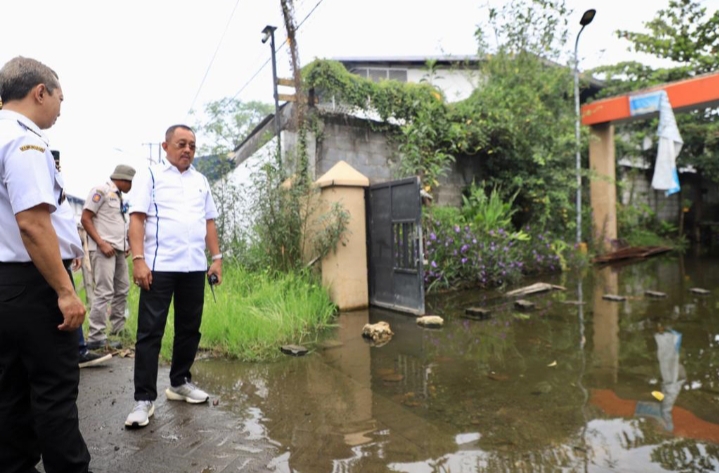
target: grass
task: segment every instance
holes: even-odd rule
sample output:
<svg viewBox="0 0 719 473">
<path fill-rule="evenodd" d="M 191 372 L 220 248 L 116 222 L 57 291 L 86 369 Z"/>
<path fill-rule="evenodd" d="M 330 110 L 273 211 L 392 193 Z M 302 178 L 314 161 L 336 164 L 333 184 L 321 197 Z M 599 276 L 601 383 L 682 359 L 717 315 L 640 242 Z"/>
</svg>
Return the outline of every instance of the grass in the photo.
<svg viewBox="0 0 719 473">
<path fill-rule="evenodd" d="M 248 272 L 238 265 L 225 264 L 223 270 L 223 284 L 215 289 L 216 303 L 213 299 L 209 286 L 206 286 L 200 348 L 216 355 L 248 361 L 265 361 L 274 359 L 281 355 L 279 347 L 285 344 L 312 344 L 317 334 L 332 323 L 336 309 L 329 297 L 328 291 L 319 284 L 314 277 L 308 274 L 281 274 L 273 276 L 267 272 Z M 123 337 L 123 346 L 132 346 L 136 338 L 139 289 L 133 285 L 128 298 L 129 317 L 126 326 L 126 333 Z M 173 327 L 174 315 L 171 307 L 162 344 L 161 357 L 167 361 L 171 358 L 174 333 Z"/>
</svg>

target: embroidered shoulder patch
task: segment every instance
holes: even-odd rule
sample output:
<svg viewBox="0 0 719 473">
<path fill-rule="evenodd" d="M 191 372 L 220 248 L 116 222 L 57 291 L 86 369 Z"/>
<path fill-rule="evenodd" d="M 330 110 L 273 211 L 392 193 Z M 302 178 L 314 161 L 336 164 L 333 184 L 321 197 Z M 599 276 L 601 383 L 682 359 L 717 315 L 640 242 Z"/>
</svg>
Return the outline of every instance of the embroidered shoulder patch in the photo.
<svg viewBox="0 0 719 473">
<path fill-rule="evenodd" d="M 34 150 L 45 153 L 46 149 L 40 146 L 32 145 L 24 145 L 20 147 L 21 152 L 22 151 Z"/>
<path fill-rule="evenodd" d="M 93 196 L 92 199 L 92 201 L 96 203 L 100 201 L 102 199 L 102 195 L 101 194 L 96 192 Z"/>
</svg>

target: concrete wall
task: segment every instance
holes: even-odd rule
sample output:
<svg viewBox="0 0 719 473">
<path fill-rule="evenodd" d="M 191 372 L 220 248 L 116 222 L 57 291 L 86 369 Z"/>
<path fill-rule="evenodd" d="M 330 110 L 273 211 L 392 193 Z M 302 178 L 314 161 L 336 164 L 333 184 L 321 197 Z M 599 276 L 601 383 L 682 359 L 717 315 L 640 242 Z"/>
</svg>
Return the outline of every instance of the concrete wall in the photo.
<svg viewBox="0 0 719 473">
<path fill-rule="evenodd" d="M 344 161 L 369 179 L 371 185 L 400 178 L 397 168 L 398 149 L 396 145 L 383 132 L 373 131 L 368 125 L 368 121 L 349 116 L 325 114 L 320 117 L 317 133 L 307 133 L 307 147 L 310 158 L 310 167 L 311 177 L 315 179 L 327 172 L 340 161 Z M 465 156 L 458 156 L 445 176 L 440 179 L 440 188 L 432 190 L 435 204 L 460 206 L 462 191 L 471 184 L 473 178 L 479 181 L 479 163 L 477 159 Z M 283 136 L 283 144 L 291 162 L 297 140 L 296 132 L 284 131 Z"/>
<path fill-rule="evenodd" d="M 674 194 L 670 196 L 665 196 L 664 191 L 657 191 L 651 188 L 651 176 L 642 171 L 637 172 L 627 168 L 619 169 L 618 177 L 623 183 L 621 190 L 620 201 L 623 205 L 648 205 L 656 214 L 658 219 L 669 222 L 678 223 L 679 208 L 680 202 L 680 194 Z"/>
<path fill-rule="evenodd" d="M 389 141 L 384 133 L 371 130 L 366 121 L 344 116 L 323 115 L 321 119 L 321 129 L 317 136 L 315 159 L 315 176 L 319 176 L 325 173 L 340 161 L 344 161 L 369 179 L 371 184 L 383 182 L 398 178 L 396 168 L 397 150 L 396 145 Z"/>
<path fill-rule="evenodd" d="M 479 158 L 460 155 L 455 157 L 455 162 L 450 164 L 450 168 L 446 175 L 439 179 L 440 185 L 438 189 L 432 190 L 433 202 L 436 205 L 460 207 L 462 200 L 462 193 L 466 188 L 470 186 L 473 180 L 478 183 L 482 180 Z"/>
</svg>

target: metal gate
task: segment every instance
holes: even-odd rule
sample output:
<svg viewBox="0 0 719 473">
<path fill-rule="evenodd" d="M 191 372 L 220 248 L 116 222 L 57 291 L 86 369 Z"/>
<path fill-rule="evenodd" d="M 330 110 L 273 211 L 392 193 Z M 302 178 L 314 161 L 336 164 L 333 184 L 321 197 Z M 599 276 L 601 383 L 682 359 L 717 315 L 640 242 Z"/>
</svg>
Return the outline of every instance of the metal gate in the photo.
<svg viewBox="0 0 719 473">
<path fill-rule="evenodd" d="M 368 191 L 369 277 L 370 304 L 391 309 L 420 315 L 424 315 L 423 250 L 421 222 L 421 200 L 418 177 L 404 179 L 370 186 Z"/>
</svg>

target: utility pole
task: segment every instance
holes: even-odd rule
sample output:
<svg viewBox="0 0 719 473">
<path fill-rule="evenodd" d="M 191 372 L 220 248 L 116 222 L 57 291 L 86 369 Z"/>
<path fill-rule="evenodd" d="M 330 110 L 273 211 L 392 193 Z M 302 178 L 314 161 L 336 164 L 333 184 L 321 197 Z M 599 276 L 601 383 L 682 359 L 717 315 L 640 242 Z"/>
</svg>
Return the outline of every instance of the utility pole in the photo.
<svg viewBox="0 0 719 473">
<path fill-rule="evenodd" d="M 265 43 L 270 38 L 272 70 L 274 103 L 275 107 L 274 123 L 277 142 L 277 154 L 278 170 L 281 176 L 282 174 L 281 134 L 281 120 L 279 106 L 278 83 L 276 63 L 275 37 L 274 33 L 277 27 L 268 25 L 262 30 L 263 36 L 262 43 Z"/>
<path fill-rule="evenodd" d="M 297 28 L 295 23 L 294 12 L 294 4 L 293 0 L 281 0 L 281 3 L 285 25 L 287 32 L 287 39 L 290 51 L 290 60 L 293 76 L 296 100 L 295 123 L 299 130 L 303 125 L 305 101 L 302 86 L 301 73 L 299 55 L 296 39 L 296 32 Z"/>
<path fill-rule="evenodd" d="M 155 164 L 155 162 L 152 156 L 153 154 L 153 146 L 156 145 L 158 146 L 158 157 L 157 162 L 158 164 L 161 160 L 161 153 L 162 149 L 161 147 L 161 143 L 157 143 L 147 142 L 149 143 L 144 143 L 141 145 L 145 146 L 145 145 L 149 147 L 149 151 L 147 159 L 150 165 Z"/>
<path fill-rule="evenodd" d="M 294 121 L 298 134 L 298 170 L 302 181 L 308 177 L 309 165 L 309 157 L 307 152 L 306 139 L 306 131 L 304 123 L 306 101 L 302 85 L 299 55 L 296 38 L 296 33 L 297 27 L 295 23 L 294 12 L 294 0 L 281 0 L 282 11 L 287 32 L 287 40 L 289 45 L 295 92 L 295 112 Z"/>
</svg>

